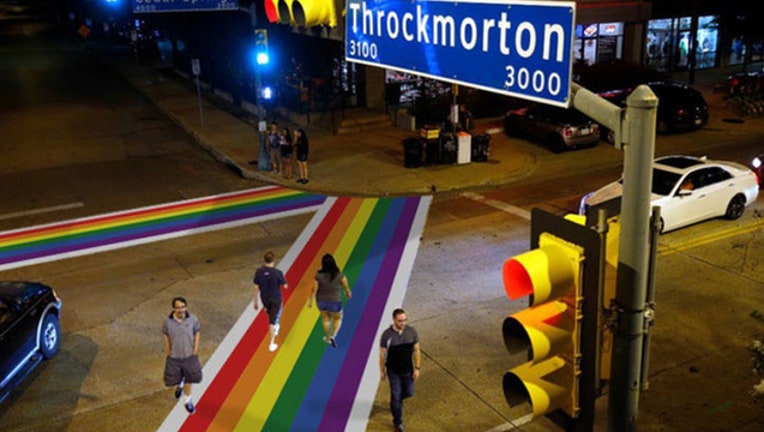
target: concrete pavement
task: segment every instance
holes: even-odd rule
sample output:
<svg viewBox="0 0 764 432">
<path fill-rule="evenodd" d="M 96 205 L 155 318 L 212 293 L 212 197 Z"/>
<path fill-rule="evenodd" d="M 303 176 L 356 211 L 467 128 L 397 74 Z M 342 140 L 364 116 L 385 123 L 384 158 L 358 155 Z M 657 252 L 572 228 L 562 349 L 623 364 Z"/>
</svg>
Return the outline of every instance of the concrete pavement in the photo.
<svg viewBox="0 0 764 432">
<path fill-rule="evenodd" d="M 216 158 L 247 178 L 284 186 L 338 196 L 358 195 L 377 196 L 416 194 L 465 190 L 507 183 L 531 174 L 535 159 L 533 154 L 508 144 L 508 139 L 498 128 L 490 140 L 488 161 L 449 165 L 427 165 L 417 168 L 404 168 L 403 139 L 417 137 L 419 133 L 395 127 L 382 127 L 354 133 L 335 135 L 319 127 L 302 126 L 308 135 L 310 146 L 308 163 L 310 182 L 305 185 L 281 177 L 271 172 L 258 170 L 257 159 L 259 148 L 255 116 L 237 116 L 202 97 L 202 116 L 198 107 L 198 97 L 190 83 L 183 83 L 180 77 L 169 77 L 150 68 L 125 61 L 116 64 L 118 71 L 164 113 L 194 138 L 196 142 Z M 476 133 L 498 126 L 495 120 L 492 124 L 478 122 Z M 298 126 L 281 120 L 268 118 L 293 129 Z"/>
<path fill-rule="evenodd" d="M 119 73 L 180 127 L 187 131 L 202 148 L 246 178 L 334 196 L 381 196 L 466 191 L 510 183 L 530 175 L 536 167 L 537 157 L 505 136 L 501 119 L 477 120 L 476 133 L 491 131 L 488 162 L 427 165 L 417 168 L 404 168 L 403 140 L 419 133 L 393 126 L 337 135 L 316 126 L 303 126 L 310 141 L 309 166 L 310 182 L 305 185 L 281 177 L 270 171 L 259 171 L 257 161 L 259 146 L 256 117 L 221 100 L 212 102 L 203 94 L 201 99 L 202 111 L 200 116 L 199 100 L 193 83 L 180 76 L 169 76 L 152 68 L 123 59 L 114 63 Z M 695 87 L 702 92 L 713 112 L 708 127 L 734 133 L 750 127 L 752 122 L 728 122 L 740 115 L 725 105 L 722 92 L 717 91 L 728 71 L 716 70 L 696 72 Z M 284 120 L 267 118 L 292 129 L 299 126 Z M 687 82 L 687 73 L 678 73 L 674 79 Z"/>
</svg>

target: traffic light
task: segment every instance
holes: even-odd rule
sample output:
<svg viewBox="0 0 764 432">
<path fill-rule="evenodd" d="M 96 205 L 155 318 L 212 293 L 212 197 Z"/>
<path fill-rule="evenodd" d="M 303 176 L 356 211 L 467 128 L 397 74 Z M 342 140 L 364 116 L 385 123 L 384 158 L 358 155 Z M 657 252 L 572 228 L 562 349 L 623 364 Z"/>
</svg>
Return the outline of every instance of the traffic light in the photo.
<svg viewBox="0 0 764 432">
<path fill-rule="evenodd" d="M 584 248 L 544 231 L 539 237 L 537 248 L 509 259 L 504 264 L 502 273 L 506 293 L 511 301 L 530 296 L 530 307 L 514 314 L 504 320 L 502 333 L 507 350 L 512 354 L 527 352 L 527 358 L 504 375 L 503 386 L 505 397 L 511 408 L 529 402 L 533 418 L 560 409 L 573 419 L 579 415 L 579 388 L 581 353 L 581 330 L 583 290 L 583 264 L 586 257 Z"/>
<path fill-rule="evenodd" d="M 278 7 L 279 0 L 264 0 L 264 5 L 266 17 L 269 22 L 274 23 L 280 22 L 279 12 Z"/>
<path fill-rule="evenodd" d="M 265 0 L 266 4 L 266 12 L 268 15 L 269 3 L 272 1 L 277 2 L 277 10 L 278 22 L 285 24 L 290 24 L 305 27 L 310 27 L 320 25 L 326 25 L 334 28 L 337 24 L 337 8 L 335 2 L 338 0 Z"/>
<path fill-rule="evenodd" d="M 255 50 L 254 55 L 256 64 L 260 66 L 267 65 L 270 59 L 269 58 L 268 39 L 267 30 L 263 29 L 254 29 L 255 39 Z"/>
</svg>

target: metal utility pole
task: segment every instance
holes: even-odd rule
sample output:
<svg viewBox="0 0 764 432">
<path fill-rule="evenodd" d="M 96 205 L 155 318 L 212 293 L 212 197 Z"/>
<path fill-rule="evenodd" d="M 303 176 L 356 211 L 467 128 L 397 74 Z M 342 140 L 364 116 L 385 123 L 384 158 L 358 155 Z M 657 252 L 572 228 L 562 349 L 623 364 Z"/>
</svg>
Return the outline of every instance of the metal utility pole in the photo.
<svg viewBox="0 0 764 432">
<path fill-rule="evenodd" d="M 611 367 L 608 408 L 608 432 L 634 432 L 636 428 L 643 356 L 643 337 L 651 317 L 651 310 L 646 309 L 649 255 L 650 202 L 658 99 L 647 85 L 638 86 L 627 99 L 627 107 L 625 111 L 575 83 L 572 87 L 573 107 L 612 130 L 615 136 L 615 147 L 624 150 L 623 191 L 621 205 L 619 251 L 615 305 L 616 326 Z"/>
<path fill-rule="evenodd" d="M 258 124 L 259 151 L 258 156 L 258 171 L 272 171 L 269 153 L 266 144 L 266 133 L 267 127 L 265 111 L 262 100 L 262 70 L 269 62 L 267 29 L 254 29 L 255 39 L 255 59 L 256 57 L 255 72 L 256 100 Z"/>
<path fill-rule="evenodd" d="M 617 285 L 615 303 L 617 318 L 612 360 L 608 407 L 608 432 L 631 432 L 637 430 L 638 403 L 641 380 L 640 376 L 643 350 L 643 338 L 646 322 L 646 301 L 648 273 L 650 212 L 650 202 L 658 100 L 648 86 L 640 84 L 627 99 L 626 121 L 628 125 L 628 138 L 624 146 L 624 166 L 621 217 L 621 232 L 619 244 L 619 261 L 617 271 Z"/>
</svg>

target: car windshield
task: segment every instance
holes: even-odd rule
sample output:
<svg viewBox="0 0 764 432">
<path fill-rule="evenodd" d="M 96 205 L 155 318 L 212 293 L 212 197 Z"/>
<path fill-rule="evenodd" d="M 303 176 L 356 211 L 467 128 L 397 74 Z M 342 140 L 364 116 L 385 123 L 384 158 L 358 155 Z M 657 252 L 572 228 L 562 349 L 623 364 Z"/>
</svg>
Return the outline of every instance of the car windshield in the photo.
<svg viewBox="0 0 764 432">
<path fill-rule="evenodd" d="M 652 193 L 664 196 L 670 194 L 676 184 L 682 175 L 656 168 L 653 169 Z"/>
</svg>

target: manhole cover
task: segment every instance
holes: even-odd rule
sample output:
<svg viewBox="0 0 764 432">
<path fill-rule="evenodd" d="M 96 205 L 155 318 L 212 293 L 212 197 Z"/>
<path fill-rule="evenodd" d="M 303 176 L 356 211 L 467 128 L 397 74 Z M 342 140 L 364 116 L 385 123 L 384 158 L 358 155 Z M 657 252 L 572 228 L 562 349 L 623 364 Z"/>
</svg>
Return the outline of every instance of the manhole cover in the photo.
<svg viewBox="0 0 764 432">
<path fill-rule="evenodd" d="M 742 123 L 746 122 L 745 121 L 744 119 L 736 118 L 723 118 L 722 120 L 723 122 L 739 124 Z"/>
</svg>

